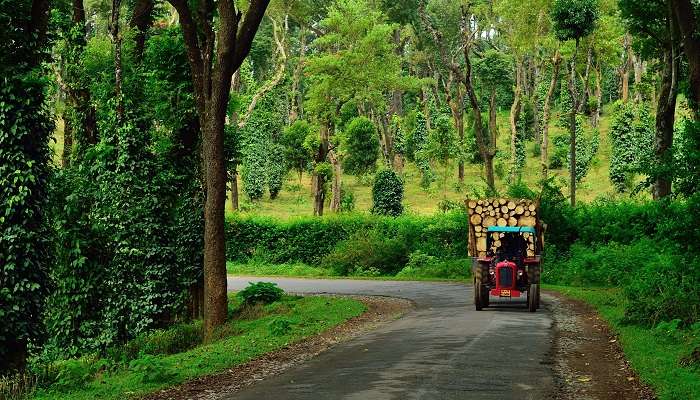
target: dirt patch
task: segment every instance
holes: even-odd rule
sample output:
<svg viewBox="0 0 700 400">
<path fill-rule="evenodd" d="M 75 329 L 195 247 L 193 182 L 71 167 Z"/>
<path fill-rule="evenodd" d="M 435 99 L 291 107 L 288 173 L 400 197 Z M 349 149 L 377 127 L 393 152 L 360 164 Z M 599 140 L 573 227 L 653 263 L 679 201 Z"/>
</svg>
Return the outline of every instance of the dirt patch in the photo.
<svg viewBox="0 0 700 400">
<path fill-rule="evenodd" d="M 625 358 L 617 337 L 612 333 L 606 323 L 591 306 L 583 302 L 567 298 L 558 293 L 548 292 L 547 303 L 553 314 L 554 326 L 554 339 L 553 360 L 557 389 L 555 400 L 647 400 L 656 399 L 653 390 L 641 383 L 638 376 L 631 368 Z"/>
<path fill-rule="evenodd" d="M 213 400 L 223 398 L 241 389 L 267 377 L 278 374 L 289 368 L 304 362 L 337 344 L 359 335 L 382 324 L 395 320 L 414 307 L 413 303 L 408 300 L 390 297 L 372 296 L 342 296 L 356 299 L 363 302 L 367 307 L 366 312 L 322 333 L 293 344 L 218 374 L 201 377 L 177 386 L 142 397 L 149 400 L 184 399 Z"/>
</svg>

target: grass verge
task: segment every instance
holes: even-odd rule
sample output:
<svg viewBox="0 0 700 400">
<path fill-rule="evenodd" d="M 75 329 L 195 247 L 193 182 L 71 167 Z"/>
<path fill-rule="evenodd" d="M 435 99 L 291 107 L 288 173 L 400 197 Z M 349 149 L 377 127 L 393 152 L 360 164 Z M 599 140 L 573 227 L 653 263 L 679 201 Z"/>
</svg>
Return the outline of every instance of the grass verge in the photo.
<svg viewBox="0 0 700 400">
<path fill-rule="evenodd" d="M 108 365 L 104 360 L 89 361 L 102 366 L 97 368 L 89 367 L 72 372 L 77 379 L 66 380 L 64 376 L 47 389 L 39 389 L 35 394 L 34 399 L 121 399 L 125 397 L 137 397 L 202 376 L 216 373 L 247 362 L 266 353 L 277 350 L 289 344 L 324 331 L 364 312 L 366 308 L 360 301 L 344 298 L 284 296 L 282 300 L 253 310 L 237 309 L 235 296 L 231 299 L 234 305 L 230 311 L 234 318 L 220 330 L 221 339 L 213 343 L 196 347 L 190 350 L 170 355 L 143 355 L 127 364 Z"/>
<path fill-rule="evenodd" d="M 593 306 L 608 323 L 614 332 L 619 335 L 619 339 L 628 360 L 641 379 L 655 389 L 660 400 L 700 399 L 700 363 L 686 362 L 692 351 L 700 346 L 700 329 L 679 329 L 672 324 L 661 324 L 655 328 L 624 323 L 626 300 L 620 289 L 610 288 L 585 288 L 545 285 L 545 289 L 553 290 L 572 298 L 584 301 Z"/>
<path fill-rule="evenodd" d="M 443 268 L 439 265 L 423 269 L 417 268 L 402 270 L 398 275 L 350 275 L 346 276 L 334 274 L 332 270 L 326 268 L 299 263 L 289 264 L 277 264 L 253 262 L 245 263 L 239 263 L 228 261 L 227 266 L 227 274 L 235 276 L 276 277 L 305 278 L 340 279 L 371 280 L 420 281 L 468 282 L 471 276 L 468 268 L 461 269 L 456 273 L 455 269 Z"/>
</svg>

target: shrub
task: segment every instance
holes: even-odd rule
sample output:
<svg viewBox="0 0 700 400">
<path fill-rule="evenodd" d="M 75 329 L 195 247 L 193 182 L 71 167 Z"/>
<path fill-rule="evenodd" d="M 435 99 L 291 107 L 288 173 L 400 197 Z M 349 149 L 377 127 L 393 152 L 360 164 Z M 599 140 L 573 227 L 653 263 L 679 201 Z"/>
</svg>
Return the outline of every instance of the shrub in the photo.
<svg viewBox="0 0 700 400">
<path fill-rule="evenodd" d="M 143 383 L 150 384 L 164 383 L 167 382 L 177 375 L 175 371 L 171 371 L 168 366 L 163 360 L 156 356 L 146 355 L 132 361 L 128 367 L 139 375 Z"/>
<path fill-rule="evenodd" d="M 377 173 L 372 190 L 373 205 L 371 212 L 374 214 L 394 216 L 400 215 L 403 211 L 403 206 L 402 204 L 404 191 L 403 180 L 392 170 L 386 169 Z"/>
<path fill-rule="evenodd" d="M 274 319 L 269 323 L 268 327 L 271 333 L 275 336 L 282 336 L 288 333 L 291 329 L 291 323 L 288 319 L 279 317 Z"/>
<path fill-rule="evenodd" d="M 448 258 L 462 257 L 466 255 L 467 219 L 463 211 L 453 211 L 447 213 L 421 217 L 409 215 L 394 217 L 351 213 L 327 216 L 323 218 L 307 217 L 300 217 L 285 221 L 281 221 L 270 217 L 250 216 L 236 216 L 228 219 L 226 229 L 227 251 L 231 261 L 244 263 L 254 259 L 261 262 L 278 264 L 283 263 L 301 263 L 313 265 L 319 265 L 325 255 L 330 253 L 341 242 L 356 234 L 363 234 L 376 229 L 385 236 L 400 237 L 411 251 L 419 249 L 427 254 Z"/>
<path fill-rule="evenodd" d="M 251 282 L 248 286 L 239 292 L 238 296 L 241 300 L 243 305 L 252 305 L 257 303 L 268 304 L 280 300 L 285 292 L 274 283 L 270 282 L 261 282 L 253 283 Z"/>
<path fill-rule="evenodd" d="M 343 166 L 348 173 L 355 175 L 362 175 L 375 170 L 379 152 L 379 141 L 376 129 L 373 123 L 367 117 L 359 117 L 352 120 L 347 127 L 345 134 L 345 142 L 347 154 L 343 161 Z"/>
<path fill-rule="evenodd" d="M 124 345 L 107 351 L 110 358 L 118 362 L 124 362 L 138 358 L 140 354 L 155 355 L 165 355 L 174 354 L 186 351 L 193 348 L 202 343 L 203 339 L 202 321 L 194 321 L 196 322 L 175 325 L 167 329 L 161 329 L 152 331 L 138 336 Z"/>
<path fill-rule="evenodd" d="M 373 230 L 368 232 L 359 232 L 348 239 L 338 244 L 335 249 L 323 258 L 322 265 L 332 270 L 338 275 L 346 276 L 355 274 L 360 275 L 377 275 L 381 274 L 393 275 L 404 267 L 408 260 L 406 243 L 400 238 L 388 236 L 378 230 Z"/>
</svg>

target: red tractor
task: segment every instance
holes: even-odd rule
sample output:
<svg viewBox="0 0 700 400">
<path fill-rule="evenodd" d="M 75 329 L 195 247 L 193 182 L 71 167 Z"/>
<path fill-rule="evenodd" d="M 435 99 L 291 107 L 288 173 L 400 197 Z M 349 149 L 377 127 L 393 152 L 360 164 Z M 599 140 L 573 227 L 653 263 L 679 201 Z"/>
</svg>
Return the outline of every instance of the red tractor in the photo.
<svg viewBox="0 0 700 400">
<path fill-rule="evenodd" d="M 540 276 L 541 270 L 540 263 L 541 245 L 535 227 L 527 226 L 488 226 L 486 230 L 486 254 L 478 257 L 473 257 L 474 295 L 475 307 L 477 311 L 494 303 L 511 304 L 525 301 L 530 312 L 535 312 L 540 305 Z"/>
</svg>

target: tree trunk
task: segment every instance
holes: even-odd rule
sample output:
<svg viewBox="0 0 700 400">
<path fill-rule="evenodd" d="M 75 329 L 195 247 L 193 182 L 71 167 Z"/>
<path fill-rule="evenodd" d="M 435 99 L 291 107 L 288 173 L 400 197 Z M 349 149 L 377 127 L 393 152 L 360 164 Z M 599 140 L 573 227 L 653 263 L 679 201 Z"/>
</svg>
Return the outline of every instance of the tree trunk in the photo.
<svg viewBox="0 0 700 400">
<path fill-rule="evenodd" d="M 521 97 L 523 74 L 522 60 L 516 60 L 516 84 L 514 92 L 514 99 L 511 107 L 509 119 L 511 135 L 510 139 L 511 161 L 510 181 L 514 183 L 517 172 L 516 167 L 517 162 L 516 147 L 517 137 L 518 133 L 517 128 L 517 124 L 521 110 Z"/>
<path fill-rule="evenodd" d="M 114 63 L 115 85 L 116 113 L 117 117 L 117 121 L 120 125 L 124 119 L 124 108 L 122 92 L 122 74 L 123 74 L 121 53 L 122 51 L 121 41 L 122 41 L 119 29 L 120 12 L 121 4 L 121 0 L 112 0 L 112 10 L 110 24 L 110 33 L 114 48 Z"/>
<path fill-rule="evenodd" d="M 640 88 L 643 72 L 643 61 L 639 55 L 633 55 L 632 60 L 634 75 L 634 80 L 635 84 L 634 89 L 634 101 L 638 103 L 642 101 L 642 94 Z"/>
<path fill-rule="evenodd" d="M 232 77 L 250 51 L 253 39 L 270 0 L 252 0 L 244 17 L 233 2 L 222 1 L 215 3 L 203 0 L 202 7 L 207 10 L 216 8 L 217 19 L 215 26 L 212 12 L 200 18 L 199 9 L 192 10 L 186 0 L 169 0 L 178 13 L 191 71 L 196 109 L 201 126 L 203 162 L 206 192 L 204 210 L 204 338 L 206 343 L 213 339 L 215 328 L 224 324 L 227 315 L 226 266 L 224 227 L 224 214 L 227 178 L 223 147 L 225 118 L 229 100 Z"/>
<path fill-rule="evenodd" d="M 143 57 L 143 54 L 148 31 L 153 21 L 154 0 L 137 0 L 134 5 L 132 16 L 129 24 L 132 29 L 136 32 L 135 36 L 134 55 L 137 63 L 140 63 Z"/>
<path fill-rule="evenodd" d="M 669 0 L 679 29 L 680 38 L 683 44 L 683 51 L 686 55 L 688 62 L 689 70 L 690 96 L 693 103 L 692 107 L 695 111 L 695 118 L 700 120 L 700 41 L 697 36 L 700 35 L 699 24 L 696 18 L 695 8 L 690 0 Z"/>
<path fill-rule="evenodd" d="M 392 96 L 390 106 L 390 114 L 401 115 L 403 114 L 403 90 L 397 89 L 392 92 Z M 403 59 L 403 48 L 401 38 L 401 31 L 397 26 L 393 33 L 393 38 L 395 47 L 394 50 L 396 55 Z"/>
<path fill-rule="evenodd" d="M 314 181 L 313 185 L 314 191 L 314 216 L 322 216 L 323 214 L 325 202 L 325 177 L 318 174 L 314 174 Z M 324 122 L 321 127 L 320 134 L 320 144 L 316 156 L 316 164 L 326 162 L 329 145 L 329 126 L 330 122 Z"/>
<path fill-rule="evenodd" d="M 64 127 L 63 134 L 64 142 L 63 140 L 62 163 L 62 167 L 65 168 L 69 167 L 70 165 L 71 154 L 73 145 L 73 132 L 72 123 L 68 115 L 64 111 L 63 116 Z"/>
<path fill-rule="evenodd" d="M 231 174 L 232 178 L 230 183 L 231 187 L 230 197 L 231 199 L 231 203 L 230 212 L 234 212 L 239 210 L 239 202 L 238 179 L 238 174 L 237 170 L 233 170 Z"/>
<path fill-rule="evenodd" d="M 588 101 L 590 95 L 589 86 L 590 69 L 591 67 L 593 55 L 593 46 L 589 45 L 587 53 L 587 59 L 583 81 L 583 88 L 582 99 L 580 103 L 578 108 L 578 112 L 581 113 L 582 112 L 588 114 L 590 110 L 588 108 Z"/>
<path fill-rule="evenodd" d="M 491 90 L 489 101 L 489 119 L 488 123 L 489 135 L 489 142 L 494 144 L 497 139 L 498 135 L 497 123 L 497 119 L 496 98 L 497 92 L 495 86 Z"/>
<path fill-rule="evenodd" d="M 332 195 L 330 207 L 330 211 L 337 213 L 340 211 L 341 191 L 341 182 L 342 172 L 341 165 L 334 151 L 330 150 L 328 153 L 328 158 L 333 168 Z"/>
<path fill-rule="evenodd" d="M 631 38 L 629 33 L 625 35 L 623 45 L 623 63 L 621 69 L 621 99 L 623 102 L 627 102 L 629 97 L 629 75 L 631 60 L 630 56 L 631 52 Z"/>
<path fill-rule="evenodd" d="M 92 103 L 89 89 L 80 76 L 70 75 L 65 80 L 67 84 L 68 103 L 73 107 L 75 118 L 71 123 L 71 125 L 74 140 L 77 144 L 78 156 L 83 153 L 86 147 L 97 144 L 98 140 L 97 120 L 96 111 Z M 66 61 L 69 63 L 82 66 L 82 53 L 86 44 L 85 10 L 84 9 L 83 0 L 73 0 L 72 5 L 72 18 L 73 28 L 79 32 L 78 36 L 72 37 L 68 45 L 73 49 L 69 53 L 76 57 Z"/>
<path fill-rule="evenodd" d="M 303 70 L 306 48 L 306 30 L 302 27 L 299 34 L 300 36 L 300 51 L 297 63 L 292 78 L 292 86 L 290 94 L 291 102 L 289 116 L 289 123 L 291 124 L 299 118 L 300 114 L 302 98 L 303 97 L 300 92 L 300 84 Z"/>
<path fill-rule="evenodd" d="M 571 70 L 569 82 L 569 90 L 572 103 L 572 107 L 570 111 L 569 119 L 570 141 L 570 199 L 572 207 L 576 205 L 576 113 L 578 108 L 577 99 L 577 94 L 575 78 L 576 72 L 576 61 L 579 45 L 579 40 L 576 39 L 575 51 L 571 60 Z"/>
<path fill-rule="evenodd" d="M 673 127 L 675 118 L 675 114 L 677 91 L 677 75 L 678 71 L 677 50 L 674 40 L 670 40 L 671 43 L 664 53 L 660 88 L 657 106 L 655 142 L 655 154 L 657 162 L 661 165 L 670 162 L 673 140 Z M 658 200 L 671 194 L 671 178 L 665 174 L 657 176 L 653 188 L 653 198 Z"/>
<path fill-rule="evenodd" d="M 602 105 L 602 82 L 601 65 L 600 60 L 597 60 L 595 70 L 596 84 L 595 91 L 596 103 L 596 107 L 593 112 L 592 119 L 592 123 L 593 127 L 598 127 Z"/>
<path fill-rule="evenodd" d="M 553 69 L 551 81 L 543 107 L 543 112 L 541 146 L 541 157 L 542 179 L 547 179 L 548 171 L 548 134 L 551 104 L 556 88 L 560 70 L 561 60 L 559 50 L 557 50 L 553 58 Z"/>
</svg>

